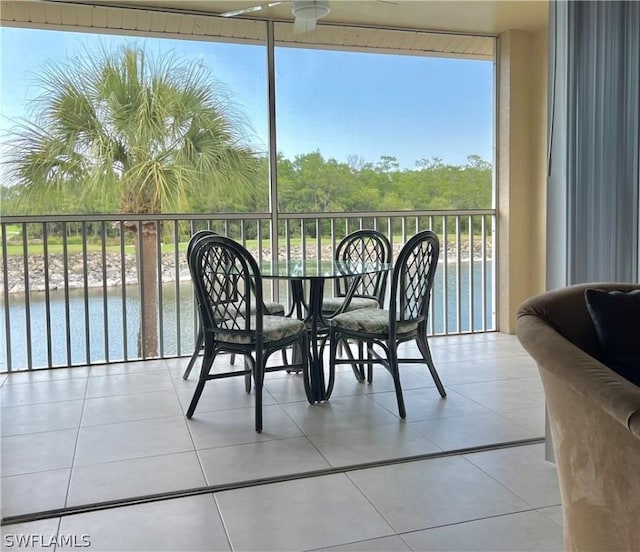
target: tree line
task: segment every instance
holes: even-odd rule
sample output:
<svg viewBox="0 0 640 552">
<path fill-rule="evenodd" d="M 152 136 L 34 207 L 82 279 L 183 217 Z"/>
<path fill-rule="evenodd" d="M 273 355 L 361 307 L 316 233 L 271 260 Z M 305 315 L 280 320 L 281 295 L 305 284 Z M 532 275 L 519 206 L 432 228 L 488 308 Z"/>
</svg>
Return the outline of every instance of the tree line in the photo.
<svg viewBox="0 0 640 552">
<path fill-rule="evenodd" d="M 463 165 L 447 164 L 437 158 L 418 160 L 414 169 L 400 169 L 394 156 L 383 156 L 376 162 L 370 162 L 359 156 L 350 156 L 345 163 L 324 156 L 316 151 L 288 158 L 281 154 L 277 156 L 278 193 L 279 211 L 291 213 L 304 212 L 343 212 L 421 210 L 457 210 L 491 208 L 492 196 L 492 165 L 476 155 L 470 155 Z M 0 189 L 2 214 L 9 215 L 114 213 L 119 211 L 118 196 L 108 188 L 92 193 L 78 193 L 82 183 L 70 181 L 54 190 L 42 190 L 36 201 L 25 184 L 3 185 Z M 225 186 L 214 183 L 185 188 L 186 196 L 182 211 L 191 213 L 264 212 L 268 210 L 269 185 L 268 180 L 268 160 L 262 156 L 255 156 L 253 161 L 256 166 L 241 191 L 231 183 Z"/>
</svg>

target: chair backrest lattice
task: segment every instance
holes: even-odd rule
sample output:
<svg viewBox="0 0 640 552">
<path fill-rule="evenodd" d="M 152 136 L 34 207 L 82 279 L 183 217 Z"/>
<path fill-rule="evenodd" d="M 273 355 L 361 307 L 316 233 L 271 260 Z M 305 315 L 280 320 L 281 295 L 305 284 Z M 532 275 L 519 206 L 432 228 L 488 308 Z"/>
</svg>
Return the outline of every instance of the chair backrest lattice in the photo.
<svg viewBox="0 0 640 552">
<path fill-rule="evenodd" d="M 428 315 L 429 303 L 439 256 L 439 242 L 437 236 L 431 231 L 423 231 L 412 237 L 405 245 L 400 252 L 394 268 L 392 279 L 392 292 L 390 308 L 391 312 L 395 312 L 399 321 L 426 321 Z"/>
<path fill-rule="evenodd" d="M 358 230 L 348 235 L 338 244 L 334 258 L 338 261 L 361 263 L 391 263 L 391 244 L 385 235 L 375 230 Z M 381 306 L 386 288 L 387 271 L 360 276 L 354 296 L 369 297 L 376 298 Z M 335 280 L 334 294 L 339 297 L 346 296 L 352 283 L 352 278 L 341 278 Z"/>
<path fill-rule="evenodd" d="M 209 235 L 199 239 L 192 250 L 189 264 L 201 314 L 201 318 L 204 326 L 215 332 L 225 332 L 253 333 L 262 331 L 262 283 L 260 273 L 256 263 L 251 254 L 241 245 L 228 238 L 217 235 Z M 255 321 L 252 330 L 251 315 Z"/>
<path fill-rule="evenodd" d="M 187 257 L 187 263 L 190 263 L 191 259 L 191 254 L 196 244 L 201 238 L 205 237 L 218 235 L 217 233 L 211 230 L 199 230 L 191 235 L 190 239 L 187 245 L 186 255 Z"/>
</svg>

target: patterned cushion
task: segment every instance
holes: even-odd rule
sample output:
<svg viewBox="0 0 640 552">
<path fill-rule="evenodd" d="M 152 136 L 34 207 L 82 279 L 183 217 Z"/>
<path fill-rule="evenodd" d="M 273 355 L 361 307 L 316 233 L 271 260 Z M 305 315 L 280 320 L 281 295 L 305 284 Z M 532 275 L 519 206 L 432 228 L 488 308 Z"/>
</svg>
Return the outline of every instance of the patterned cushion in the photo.
<svg viewBox="0 0 640 552">
<path fill-rule="evenodd" d="M 266 312 L 271 315 L 284 315 L 285 311 L 284 305 L 279 303 L 273 302 L 266 302 L 265 300 L 264 304 L 266 308 Z"/>
<path fill-rule="evenodd" d="M 277 341 L 307 331 L 304 322 L 294 319 L 281 316 L 263 316 L 263 336 L 264 342 L 268 342 Z M 218 333 L 216 337 L 219 341 L 230 343 L 245 344 L 250 344 L 252 341 L 251 336 L 233 333 Z M 255 322 L 256 318 L 252 316 L 250 321 L 251 329 L 255 329 Z"/>
<path fill-rule="evenodd" d="M 349 312 L 355 310 L 365 308 L 373 308 L 377 309 L 379 306 L 377 300 L 363 297 L 353 297 L 348 307 L 345 312 Z M 330 314 L 341 308 L 344 302 L 344 297 L 333 297 L 323 300 L 322 308 L 323 313 Z"/>
<path fill-rule="evenodd" d="M 353 331 L 361 331 L 373 334 L 384 335 L 388 335 L 389 331 L 389 311 L 384 309 L 359 309 L 338 315 L 330 320 L 331 327 L 336 327 Z M 416 320 L 409 322 L 399 322 L 397 328 L 397 334 L 403 334 L 415 330 L 419 324 Z"/>
</svg>

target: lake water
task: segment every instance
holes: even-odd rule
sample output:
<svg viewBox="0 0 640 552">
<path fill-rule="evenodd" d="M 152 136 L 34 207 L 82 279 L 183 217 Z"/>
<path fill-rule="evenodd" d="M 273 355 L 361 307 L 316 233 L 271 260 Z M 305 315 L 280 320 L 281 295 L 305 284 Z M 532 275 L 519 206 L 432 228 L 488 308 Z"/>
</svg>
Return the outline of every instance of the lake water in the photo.
<svg viewBox="0 0 640 552">
<path fill-rule="evenodd" d="M 25 294 L 11 294 L 8 309 L 11 333 L 9 337 L 12 370 L 26 369 L 28 365 L 27 342 L 32 342 L 31 356 L 33 368 L 48 366 L 49 355 L 53 366 L 111 362 L 137 358 L 137 336 L 140 319 L 139 304 L 139 291 L 137 286 L 128 286 L 124 303 L 119 288 L 108 288 L 104 298 L 101 288 L 90 289 L 85 296 L 84 290 L 69 290 L 69 302 L 65 301 L 64 292 L 56 290 L 50 293 L 51 340 L 47 340 L 45 293 L 33 292 L 30 297 L 30 329 L 26 324 Z M 495 309 L 493 302 L 493 268 L 489 261 L 485 266 L 485 324 L 482 323 L 482 264 L 478 262 L 473 265 L 473 310 L 469 298 L 469 263 L 460 263 L 460 279 L 457 278 L 456 264 L 450 263 L 448 267 L 446 287 L 443 281 L 444 270 L 438 269 L 432 297 L 433 313 L 430 319 L 432 333 L 437 334 L 489 330 L 494 330 Z M 178 294 L 174 283 L 164 284 L 162 296 L 162 317 L 161 354 L 169 356 L 190 354 L 193 350 L 194 334 L 197 321 L 191 282 L 180 282 Z M 3 338 L 0 342 L 0 371 L 7 371 L 7 341 Z M 5 336 L 6 305 L 1 304 L 0 335 Z M 331 294 L 331 282 L 327 281 L 326 293 Z M 123 324 L 123 312 L 126 312 L 126 328 Z M 447 317 L 445 318 L 445 296 L 447 300 Z M 459 291 L 455 285 L 459 281 Z"/>
</svg>

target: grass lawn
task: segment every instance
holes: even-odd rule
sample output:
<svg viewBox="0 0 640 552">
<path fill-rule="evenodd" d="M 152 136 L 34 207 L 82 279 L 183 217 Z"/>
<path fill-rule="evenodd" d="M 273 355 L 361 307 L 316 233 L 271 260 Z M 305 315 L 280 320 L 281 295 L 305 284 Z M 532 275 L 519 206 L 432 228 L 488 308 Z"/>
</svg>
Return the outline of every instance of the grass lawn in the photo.
<svg viewBox="0 0 640 552">
<path fill-rule="evenodd" d="M 23 247 L 21 243 L 15 244 L 7 243 L 7 256 L 23 256 Z M 43 255 L 43 245 L 40 243 L 29 243 L 28 248 L 29 255 Z M 79 243 L 68 243 L 67 250 L 70 255 L 82 253 L 82 245 Z M 49 254 L 63 254 L 63 247 L 60 242 L 48 245 Z M 162 243 L 161 249 L 163 254 L 167 254 L 174 253 L 174 243 Z M 102 252 L 101 244 L 88 242 L 87 247 L 87 252 Z M 316 246 L 316 239 L 308 237 L 306 239 L 306 247 L 308 251 L 312 251 Z M 105 249 L 109 253 L 120 253 L 120 243 L 113 245 L 107 245 Z M 299 238 L 291 238 L 289 243 L 293 247 L 301 246 L 302 240 Z M 246 245 L 248 249 L 255 249 L 257 246 L 257 240 L 247 240 Z M 125 246 L 125 253 L 130 254 L 135 254 L 135 246 L 131 244 Z M 460 234 L 460 244 L 468 243 L 469 238 L 469 234 Z M 187 242 L 179 242 L 178 249 L 180 253 L 186 252 Z M 325 246 L 331 244 L 331 237 L 323 237 L 321 243 Z M 395 245 L 400 242 L 401 236 L 397 236 L 394 240 Z M 283 237 L 280 241 L 280 246 L 286 245 L 286 241 Z M 453 243 L 454 235 L 449 235 L 449 243 Z M 15 234 L 20 234 L 20 229 L 16 224 Z M 7 234 L 10 236 L 9 230 L 12 226 L 7 226 Z M 480 239 L 480 235 L 475 235 L 476 242 Z M 491 243 L 490 238 L 486 242 Z M 56 242 L 60 239 L 56 238 Z M 263 243 L 267 243 L 266 239 Z"/>
<path fill-rule="evenodd" d="M 7 246 L 7 256 L 23 256 L 23 248 L 21 244 L 12 244 Z M 29 255 L 42 255 L 44 250 L 43 245 L 39 243 L 37 244 L 29 244 L 28 249 Z M 67 244 L 67 253 L 70 255 L 77 254 L 81 254 L 83 250 L 81 244 Z M 48 246 L 48 254 L 63 254 L 63 244 L 52 244 Z M 101 252 L 102 249 L 100 244 L 87 243 L 87 252 Z M 174 244 L 170 244 L 164 244 L 160 247 L 163 253 L 174 253 Z M 120 245 L 109 245 L 104 249 L 109 253 L 120 253 Z M 135 245 L 125 245 L 125 253 L 130 254 L 134 254 L 135 250 Z M 186 251 L 187 243 L 179 243 L 179 251 L 182 252 Z"/>
<path fill-rule="evenodd" d="M 23 256 L 23 248 L 22 244 L 7 244 L 7 256 Z M 29 243 L 28 248 L 29 255 L 42 255 L 44 250 L 42 243 Z M 78 254 L 82 254 L 82 244 L 72 243 L 67 245 L 67 251 L 69 255 Z M 49 254 L 63 254 L 63 246 L 59 243 L 49 244 L 48 249 Z M 161 250 L 163 254 L 175 253 L 174 243 L 162 243 Z M 87 242 L 87 252 L 101 252 L 102 248 L 100 243 L 93 243 Z M 109 253 L 120 253 L 120 244 L 115 245 L 106 245 L 105 250 Z M 131 245 L 125 245 L 125 253 L 130 254 L 135 254 L 135 247 L 132 243 Z M 252 249 L 257 247 L 257 240 L 247 240 L 246 244 L 247 248 Z M 178 251 L 182 253 L 186 252 L 187 246 L 187 242 L 180 242 L 178 245 Z M 315 240 L 307 239 L 307 247 L 310 249 L 315 247 Z M 291 246 L 300 245 L 301 239 L 292 240 L 291 239 Z"/>
</svg>

